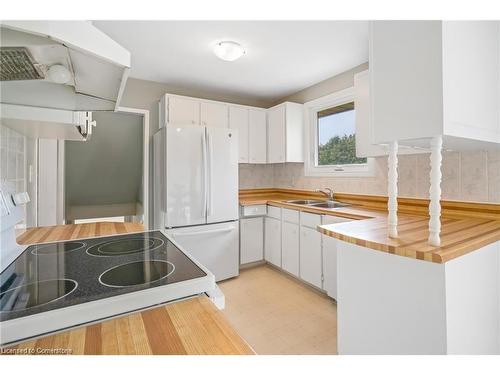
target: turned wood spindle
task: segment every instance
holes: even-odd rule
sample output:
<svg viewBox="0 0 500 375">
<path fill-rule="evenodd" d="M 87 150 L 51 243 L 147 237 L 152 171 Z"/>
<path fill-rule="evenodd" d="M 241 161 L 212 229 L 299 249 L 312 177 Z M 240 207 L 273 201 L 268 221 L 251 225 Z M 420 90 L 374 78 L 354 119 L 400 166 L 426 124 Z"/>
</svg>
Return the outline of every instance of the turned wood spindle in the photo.
<svg viewBox="0 0 500 375">
<path fill-rule="evenodd" d="M 389 144 L 388 169 L 388 236 L 392 238 L 397 238 L 398 236 L 397 226 L 398 222 L 397 213 L 398 205 L 397 200 L 398 190 L 397 186 L 398 178 L 397 165 L 398 167 L 398 142 L 394 141 Z"/>
<path fill-rule="evenodd" d="M 429 214 L 430 218 L 429 223 L 429 234 L 428 241 L 430 245 L 436 246 L 440 246 L 441 242 L 440 238 L 441 224 L 440 220 L 441 212 L 441 207 L 440 203 L 441 195 L 441 185 L 442 175 L 441 171 L 442 157 L 442 145 L 443 141 L 441 136 L 437 136 L 431 139 L 431 147 L 430 164 L 431 168 L 430 173 L 430 183 L 429 196 L 430 200 L 429 209 Z"/>
</svg>

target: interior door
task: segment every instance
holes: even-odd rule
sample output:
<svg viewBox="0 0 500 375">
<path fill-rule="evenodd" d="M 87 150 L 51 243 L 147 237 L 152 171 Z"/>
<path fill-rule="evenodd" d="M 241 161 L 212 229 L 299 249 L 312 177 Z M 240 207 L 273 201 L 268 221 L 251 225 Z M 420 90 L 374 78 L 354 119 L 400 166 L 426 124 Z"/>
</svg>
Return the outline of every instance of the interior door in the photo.
<svg viewBox="0 0 500 375">
<path fill-rule="evenodd" d="M 202 224 L 206 223 L 206 165 L 205 128 L 196 126 L 186 126 L 175 128 L 169 126 L 166 130 L 166 180 L 166 212 L 165 227 L 172 227 Z"/>
<path fill-rule="evenodd" d="M 206 128 L 207 132 L 208 178 L 207 211 L 207 223 L 214 223 L 234 220 L 238 220 L 238 134 L 231 129 L 215 128 Z"/>
</svg>

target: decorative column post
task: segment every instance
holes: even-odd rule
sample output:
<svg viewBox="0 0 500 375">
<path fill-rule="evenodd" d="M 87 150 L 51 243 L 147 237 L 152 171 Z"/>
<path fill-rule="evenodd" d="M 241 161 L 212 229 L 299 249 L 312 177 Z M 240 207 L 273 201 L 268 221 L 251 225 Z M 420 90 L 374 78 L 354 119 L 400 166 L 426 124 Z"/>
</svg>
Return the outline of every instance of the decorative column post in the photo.
<svg viewBox="0 0 500 375">
<path fill-rule="evenodd" d="M 389 143 L 388 170 L 388 236 L 392 238 L 398 238 L 397 223 L 398 225 L 397 211 L 398 205 L 397 200 L 398 190 L 397 186 L 398 176 L 397 168 L 398 164 L 398 141 L 394 141 Z"/>
<path fill-rule="evenodd" d="M 430 245 L 436 246 L 440 246 L 441 242 L 440 237 L 441 225 L 440 221 L 441 211 L 440 198 L 441 200 L 441 185 L 442 175 L 441 171 L 442 157 L 442 136 L 437 136 L 431 139 L 431 149 L 430 162 L 431 166 L 430 175 L 430 188 L 429 193 L 430 197 L 429 212 L 430 217 L 429 224 L 429 236 L 428 241 Z"/>
</svg>

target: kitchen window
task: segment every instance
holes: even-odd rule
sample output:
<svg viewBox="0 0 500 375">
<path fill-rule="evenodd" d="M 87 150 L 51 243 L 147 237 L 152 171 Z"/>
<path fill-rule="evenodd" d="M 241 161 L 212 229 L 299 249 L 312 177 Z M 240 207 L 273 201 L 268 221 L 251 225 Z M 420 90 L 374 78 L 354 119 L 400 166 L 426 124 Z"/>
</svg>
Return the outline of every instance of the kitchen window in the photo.
<svg viewBox="0 0 500 375">
<path fill-rule="evenodd" d="M 305 166 L 306 175 L 311 176 L 340 177 L 360 177 L 373 175 L 373 161 L 369 158 L 361 158 L 356 156 L 356 148 L 355 139 L 356 135 L 355 118 L 355 108 L 352 88 L 332 94 L 304 104 L 307 116 L 306 127 L 307 131 L 306 142 L 306 148 L 307 156 Z"/>
</svg>

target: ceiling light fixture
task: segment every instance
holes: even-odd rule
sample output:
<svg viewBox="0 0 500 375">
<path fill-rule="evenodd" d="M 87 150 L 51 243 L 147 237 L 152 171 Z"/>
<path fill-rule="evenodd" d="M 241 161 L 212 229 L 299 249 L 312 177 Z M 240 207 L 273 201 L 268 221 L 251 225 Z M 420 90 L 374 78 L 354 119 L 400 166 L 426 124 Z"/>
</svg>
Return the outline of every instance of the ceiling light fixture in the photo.
<svg viewBox="0 0 500 375">
<path fill-rule="evenodd" d="M 213 50 L 216 56 L 223 60 L 228 61 L 235 61 L 246 53 L 245 49 L 238 43 L 233 41 L 221 41 L 215 45 Z"/>
<path fill-rule="evenodd" d="M 64 65 L 58 64 L 56 64 L 49 67 L 48 72 L 48 76 L 51 81 L 60 84 L 67 84 L 71 79 L 71 73 Z"/>
</svg>

